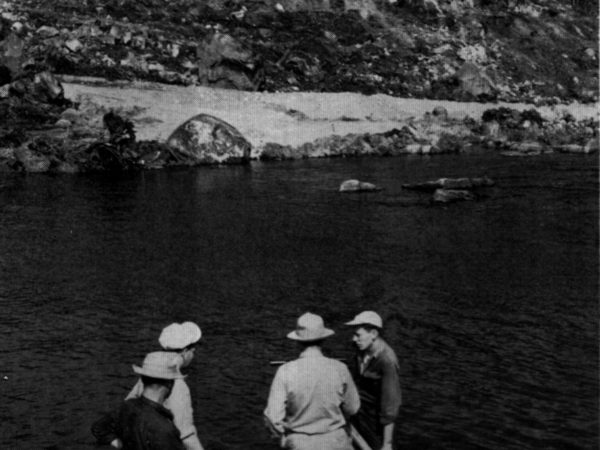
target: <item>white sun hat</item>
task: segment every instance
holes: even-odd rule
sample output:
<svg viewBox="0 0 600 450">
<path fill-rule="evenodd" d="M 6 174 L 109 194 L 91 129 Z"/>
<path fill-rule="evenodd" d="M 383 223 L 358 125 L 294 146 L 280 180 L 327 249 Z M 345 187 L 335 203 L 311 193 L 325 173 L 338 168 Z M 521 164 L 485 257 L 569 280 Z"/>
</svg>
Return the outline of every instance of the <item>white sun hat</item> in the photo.
<svg viewBox="0 0 600 450">
<path fill-rule="evenodd" d="M 185 378 L 179 370 L 179 356 L 169 352 L 153 352 L 148 354 L 147 354 L 143 362 L 142 366 L 133 365 L 133 370 L 136 374 L 153 378 L 172 380 Z"/>
<path fill-rule="evenodd" d="M 288 334 L 287 337 L 293 340 L 307 342 L 320 340 L 328 337 L 334 334 L 333 330 L 325 328 L 323 319 L 318 315 L 307 312 L 298 318 L 297 322 L 296 329 Z"/>
<path fill-rule="evenodd" d="M 199 326 L 192 322 L 185 322 L 183 323 L 173 323 L 163 329 L 159 338 L 159 342 L 162 348 L 166 350 L 181 350 L 189 346 L 198 342 L 203 335 Z"/>
<path fill-rule="evenodd" d="M 354 317 L 352 321 L 346 323 L 346 325 L 353 326 L 367 325 L 371 325 L 378 328 L 383 328 L 383 324 L 382 319 L 376 312 L 372 311 L 363 311 Z"/>
</svg>

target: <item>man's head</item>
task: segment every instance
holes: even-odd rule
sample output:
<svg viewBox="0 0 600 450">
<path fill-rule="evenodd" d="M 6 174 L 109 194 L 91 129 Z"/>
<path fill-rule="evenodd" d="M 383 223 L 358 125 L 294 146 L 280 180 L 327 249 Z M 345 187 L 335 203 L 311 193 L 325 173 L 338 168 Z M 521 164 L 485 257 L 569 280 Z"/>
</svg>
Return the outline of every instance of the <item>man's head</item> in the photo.
<svg viewBox="0 0 600 450">
<path fill-rule="evenodd" d="M 368 351 L 381 335 L 383 325 L 381 317 L 373 311 L 364 311 L 359 314 L 351 321 L 346 323 L 346 325 L 352 326 L 354 329 L 352 340 L 360 351 Z"/>
<path fill-rule="evenodd" d="M 164 350 L 179 353 L 180 357 L 180 367 L 187 367 L 193 359 L 195 352 L 195 348 L 202 336 L 201 329 L 194 322 L 186 322 L 182 323 L 173 323 L 163 329 L 159 338 L 159 343 Z"/>
<path fill-rule="evenodd" d="M 164 379 L 156 378 L 145 376 L 141 376 L 140 378 L 145 389 L 149 388 L 150 389 L 165 389 L 165 398 L 169 396 L 172 390 L 174 383 L 174 379 Z"/>
<path fill-rule="evenodd" d="M 154 352 L 147 354 L 143 362 L 142 366 L 133 365 L 133 371 L 140 376 L 144 385 L 144 388 L 161 390 L 168 396 L 176 379 L 182 379 L 185 377 L 180 372 L 179 368 L 180 362 L 178 357 L 171 352 Z"/>
</svg>

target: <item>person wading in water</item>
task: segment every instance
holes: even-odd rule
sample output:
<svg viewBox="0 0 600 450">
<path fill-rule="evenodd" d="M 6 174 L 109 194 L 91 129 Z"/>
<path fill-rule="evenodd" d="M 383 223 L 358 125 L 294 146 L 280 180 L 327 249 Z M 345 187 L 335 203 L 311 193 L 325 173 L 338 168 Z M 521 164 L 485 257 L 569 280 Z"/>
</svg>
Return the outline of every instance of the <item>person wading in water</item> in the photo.
<svg viewBox="0 0 600 450">
<path fill-rule="evenodd" d="M 358 392 L 346 365 L 339 361 L 325 357 L 321 349 L 324 339 L 334 334 L 332 330 L 325 328 L 323 320 L 319 315 L 306 313 L 297 320 L 296 330 L 289 333 L 287 337 L 298 342 L 302 350 L 298 359 L 284 364 L 278 369 L 271 386 L 267 405 L 264 414 L 268 428 L 280 439 L 281 448 L 292 450 L 352 450 L 352 444 L 347 428 L 346 416 L 350 416 L 356 413 L 360 406 Z"/>
<path fill-rule="evenodd" d="M 352 420 L 352 424 L 373 450 L 392 450 L 394 427 L 402 401 L 400 382 L 400 372 L 398 360 L 393 350 L 382 338 L 383 323 L 381 317 L 373 311 L 364 311 L 359 314 L 351 321 L 345 324 L 354 327 L 352 339 L 357 349 L 357 354 L 351 367 L 352 373 L 360 394 L 361 408 Z"/>
<path fill-rule="evenodd" d="M 176 380 L 171 393 L 165 401 L 164 406 L 172 412 L 174 423 L 180 433 L 181 438 L 186 450 L 203 450 L 194 423 L 191 396 L 189 387 L 183 379 Z M 159 337 L 159 343 L 162 348 L 176 357 L 180 364 L 180 368 L 187 368 L 194 358 L 195 348 L 203 335 L 198 325 L 192 322 L 172 323 L 163 329 Z M 127 396 L 126 399 L 138 397 L 142 394 L 142 383 L 140 379 Z"/>
<path fill-rule="evenodd" d="M 153 352 L 146 356 L 141 367 L 133 365 L 133 371 L 141 377 L 142 391 L 141 396 L 124 401 L 118 410 L 106 415 L 92 425 L 92 433 L 96 438 L 99 444 L 109 444 L 125 450 L 186 450 L 180 438 L 180 433 L 173 423 L 173 416 L 169 410 L 164 407 L 165 400 L 171 392 L 176 380 L 181 380 L 185 377 L 180 373 L 178 362 L 171 352 Z"/>
</svg>

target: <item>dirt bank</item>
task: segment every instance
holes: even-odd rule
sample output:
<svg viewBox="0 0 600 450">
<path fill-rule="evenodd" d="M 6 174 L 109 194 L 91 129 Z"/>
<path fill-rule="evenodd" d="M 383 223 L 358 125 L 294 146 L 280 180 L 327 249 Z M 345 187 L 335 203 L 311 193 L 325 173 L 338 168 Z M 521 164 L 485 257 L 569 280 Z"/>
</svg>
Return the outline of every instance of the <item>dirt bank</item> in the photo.
<svg viewBox="0 0 600 450">
<path fill-rule="evenodd" d="M 196 114 L 204 113 L 216 116 L 233 125 L 249 140 L 256 152 L 269 143 L 296 146 L 332 135 L 345 135 L 351 133 L 380 133 L 401 127 L 414 119 L 418 119 L 438 106 L 444 106 L 450 119 L 461 120 L 468 116 L 479 121 L 485 110 L 505 106 L 518 110 L 531 109 L 533 105 L 516 103 L 465 103 L 450 101 L 399 98 L 381 94 L 369 96 L 353 93 L 312 93 L 308 92 L 278 93 L 249 92 L 193 86 L 187 87 L 141 82 L 127 82 L 111 83 L 97 79 L 80 79 L 72 77 L 64 77 L 63 82 L 66 97 L 77 102 L 91 103 L 122 111 L 127 111 L 135 126 L 138 139 L 165 141 L 178 125 Z M 543 117 L 550 119 L 567 112 L 578 120 L 598 117 L 598 105 L 573 103 L 568 105 L 546 106 L 536 108 Z"/>
</svg>

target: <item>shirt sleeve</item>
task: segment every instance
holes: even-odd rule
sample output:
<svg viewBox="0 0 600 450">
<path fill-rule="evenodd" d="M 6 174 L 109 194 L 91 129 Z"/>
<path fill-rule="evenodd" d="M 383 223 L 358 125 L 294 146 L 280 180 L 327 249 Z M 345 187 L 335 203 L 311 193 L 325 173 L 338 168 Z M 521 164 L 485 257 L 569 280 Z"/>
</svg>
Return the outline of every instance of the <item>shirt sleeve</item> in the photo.
<svg viewBox="0 0 600 450">
<path fill-rule="evenodd" d="M 172 391 L 164 405 L 173 413 L 173 423 L 179 431 L 182 440 L 194 435 L 197 433 L 194 423 L 190 390 L 184 380 L 176 380 Z"/>
<path fill-rule="evenodd" d="M 105 414 L 98 420 L 92 424 L 91 430 L 92 434 L 96 439 L 98 443 L 102 445 L 106 445 L 110 444 L 113 440 L 118 438 L 116 432 L 116 428 L 118 412 L 116 410 Z"/>
<path fill-rule="evenodd" d="M 264 412 L 264 415 L 268 426 L 279 435 L 281 435 L 285 433 L 284 423 L 286 415 L 286 411 L 287 393 L 284 380 L 284 374 L 285 366 L 281 366 L 276 373 L 271 386 L 268 399 L 267 406 Z"/>
<path fill-rule="evenodd" d="M 381 402 L 380 419 L 381 424 L 386 425 L 395 421 L 398 415 L 399 409 L 402 403 L 400 384 L 399 368 L 397 364 L 388 360 L 383 363 Z"/>
<path fill-rule="evenodd" d="M 356 414 L 360 407 L 360 398 L 356 386 L 350 373 L 347 367 L 344 364 L 342 367 L 342 375 L 344 386 L 344 392 L 343 396 L 342 409 L 345 414 L 349 416 Z"/>
</svg>

